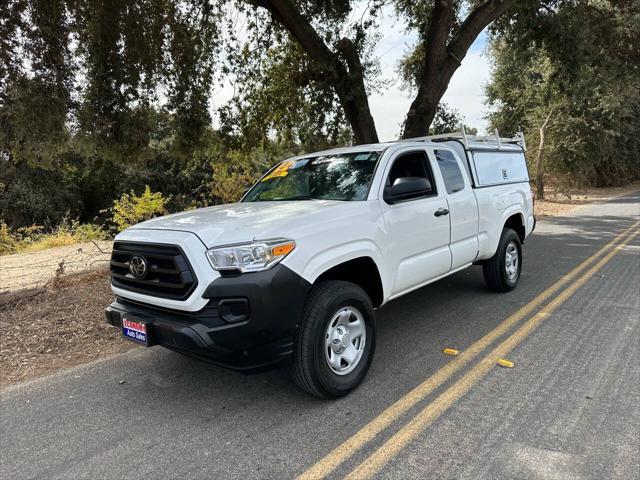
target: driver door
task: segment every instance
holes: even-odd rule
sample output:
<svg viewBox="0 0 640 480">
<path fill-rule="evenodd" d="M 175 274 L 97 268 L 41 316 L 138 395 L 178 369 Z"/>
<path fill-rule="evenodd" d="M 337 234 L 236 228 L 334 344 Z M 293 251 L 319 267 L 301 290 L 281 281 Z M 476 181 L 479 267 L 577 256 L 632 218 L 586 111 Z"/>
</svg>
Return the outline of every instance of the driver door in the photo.
<svg viewBox="0 0 640 480">
<path fill-rule="evenodd" d="M 388 190 L 399 178 L 408 178 L 425 177 L 431 185 L 431 191 L 417 193 L 415 196 L 404 196 L 400 201 L 386 200 L 384 195 L 379 195 L 388 241 L 387 256 L 391 272 L 395 270 L 395 278 L 392 289 L 392 298 L 418 287 L 450 271 L 452 258 L 449 246 L 450 240 L 450 227 L 447 202 L 442 186 L 438 184 L 425 149 L 413 149 L 400 151 L 390 162 L 386 175 L 384 187 Z"/>
</svg>

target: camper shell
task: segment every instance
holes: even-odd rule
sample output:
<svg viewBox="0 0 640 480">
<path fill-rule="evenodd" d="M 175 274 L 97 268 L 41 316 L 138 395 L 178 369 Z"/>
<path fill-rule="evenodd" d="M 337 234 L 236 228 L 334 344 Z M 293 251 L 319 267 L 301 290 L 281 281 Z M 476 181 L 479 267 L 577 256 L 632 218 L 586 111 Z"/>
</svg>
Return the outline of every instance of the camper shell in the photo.
<svg viewBox="0 0 640 480">
<path fill-rule="evenodd" d="M 481 188 L 514 183 L 529 182 L 530 178 L 525 155 L 526 147 L 524 136 L 521 132 L 514 137 L 500 137 L 497 129 L 494 135 L 486 136 L 468 135 L 463 126 L 459 132 L 408 139 L 405 141 L 427 141 L 437 143 L 443 143 L 453 149 L 460 158 L 471 180 L 473 188 Z"/>
</svg>

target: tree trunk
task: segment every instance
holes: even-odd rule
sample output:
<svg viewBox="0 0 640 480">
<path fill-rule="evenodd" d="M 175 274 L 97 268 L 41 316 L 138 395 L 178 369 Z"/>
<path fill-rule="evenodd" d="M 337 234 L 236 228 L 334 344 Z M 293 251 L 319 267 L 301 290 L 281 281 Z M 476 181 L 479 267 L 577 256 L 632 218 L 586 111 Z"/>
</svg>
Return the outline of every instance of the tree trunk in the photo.
<svg viewBox="0 0 640 480">
<path fill-rule="evenodd" d="M 340 78 L 335 88 L 346 116 L 352 128 L 356 145 L 379 142 L 374 120 L 371 114 L 364 82 L 364 70 L 354 44 L 351 40 L 345 37 L 340 40 L 337 45 L 338 50 L 347 63 L 348 70 L 346 78 Z"/>
<path fill-rule="evenodd" d="M 544 199 L 544 175 L 543 152 L 545 141 L 545 131 L 551 116 L 552 112 L 551 110 L 547 116 L 545 120 L 539 130 L 540 137 L 538 151 L 536 159 L 536 198 L 542 200 Z"/>
<path fill-rule="evenodd" d="M 437 93 L 440 89 L 434 85 L 430 85 L 426 83 L 420 86 L 418 94 L 412 103 L 406 117 L 402 137 L 404 139 L 425 136 L 429 134 L 429 128 L 435 117 L 438 105 L 442 95 Z M 431 94 L 426 92 L 432 92 Z"/>
<path fill-rule="evenodd" d="M 373 117 L 370 112 L 368 101 L 363 85 L 358 86 L 354 85 L 352 88 L 343 90 L 336 88 L 336 90 L 347 119 L 353 131 L 355 145 L 362 144 L 378 143 L 378 137 Z"/>
</svg>

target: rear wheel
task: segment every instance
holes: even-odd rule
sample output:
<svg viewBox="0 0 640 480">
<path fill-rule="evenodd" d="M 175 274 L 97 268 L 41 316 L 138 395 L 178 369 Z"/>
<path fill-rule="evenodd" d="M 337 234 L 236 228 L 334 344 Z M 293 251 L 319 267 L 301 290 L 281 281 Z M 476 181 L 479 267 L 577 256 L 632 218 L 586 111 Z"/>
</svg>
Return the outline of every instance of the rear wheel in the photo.
<svg viewBox="0 0 640 480">
<path fill-rule="evenodd" d="M 502 292 L 507 292 L 513 290 L 517 285 L 520 277 L 522 266 L 522 251 L 520 238 L 516 232 L 509 228 L 505 228 L 502 233 L 498 248 L 494 256 L 483 264 L 483 272 L 485 280 L 489 288 L 495 291 Z"/>
<path fill-rule="evenodd" d="M 317 397 L 326 399 L 339 397 L 345 395 L 357 387 L 365 377 L 374 354 L 376 337 L 374 311 L 371 301 L 363 289 L 353 283 L 335 280 L 320 283 L 311 292 L 297 336 L 292 367 L 292 376 L 295 382 L 300 388 Z"/>
</svg>

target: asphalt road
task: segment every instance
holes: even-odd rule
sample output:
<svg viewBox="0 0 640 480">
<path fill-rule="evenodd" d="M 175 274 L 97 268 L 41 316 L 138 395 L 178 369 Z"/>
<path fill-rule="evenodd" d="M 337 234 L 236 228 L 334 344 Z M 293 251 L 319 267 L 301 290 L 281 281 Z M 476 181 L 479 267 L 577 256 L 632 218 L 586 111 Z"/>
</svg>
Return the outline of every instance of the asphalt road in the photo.
<svg viewBox="0 0 640 480">
<path fill-rule="evenodd" d="M 1 395 L 0 479 L 114 478 L 253 478 L 284 479 L 307 473 L 308 477 L 350 478 L 640 478 L 640 237 L 616 237 L 640 218 L 640 192 L 608 203 L 584 206 L 571 215 L 542 222 L 525 246 L 524 272 L 518 289 L 506 295 L 493 294 L 485 288 L 479 266 L 472 268 L 388 304 L 378 312 L 379 341 L 374 364 L 363 386 L 345 399 L 324 403 L 301 394 L 281 370 L 248 376 L 209 366 L 160 348 L 141 349 L 8 389 Z M 515 362 L 514 369 L 496 366 L 498 356 Z M 445 346 L 463 351 L 459 357 L 443 356 Z"/>
</svg>

